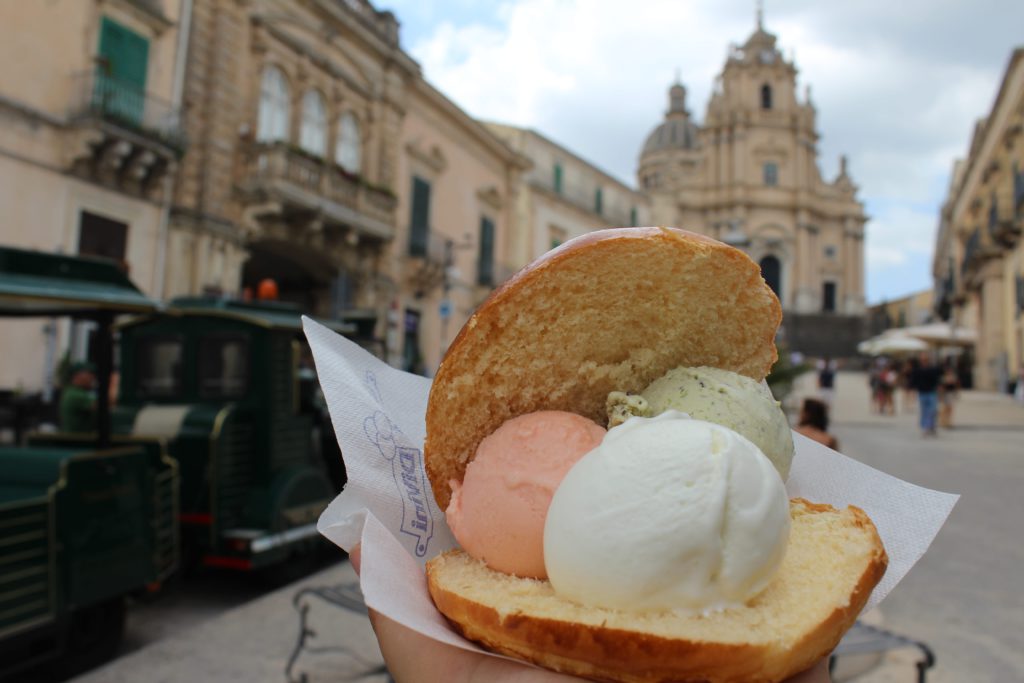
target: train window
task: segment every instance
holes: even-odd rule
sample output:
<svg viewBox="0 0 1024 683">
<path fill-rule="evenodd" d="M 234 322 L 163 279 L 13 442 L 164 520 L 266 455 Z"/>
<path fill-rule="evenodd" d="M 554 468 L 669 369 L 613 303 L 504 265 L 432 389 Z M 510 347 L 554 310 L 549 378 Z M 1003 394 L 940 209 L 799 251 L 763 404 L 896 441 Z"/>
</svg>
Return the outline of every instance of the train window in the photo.
<svg viewBox="0 0 1024 683">
<path fill-rule="evenodd" d="M 200 396 L 204 398 L 229 399 L 241 397 L 246 393 L 248 382 L 248 339 L 242 336 L 212 335 L 199 340 L 199 386 Z"/>
<path fill-rule="evenodd" d="M 147 398 L 175 398 L 181 395 L 183 387 L 182 363 L 183 359 L 183 341 L 176 337 L 151 337 L 141 339 L 138 344 L 139 394 Z"/>
</svg>

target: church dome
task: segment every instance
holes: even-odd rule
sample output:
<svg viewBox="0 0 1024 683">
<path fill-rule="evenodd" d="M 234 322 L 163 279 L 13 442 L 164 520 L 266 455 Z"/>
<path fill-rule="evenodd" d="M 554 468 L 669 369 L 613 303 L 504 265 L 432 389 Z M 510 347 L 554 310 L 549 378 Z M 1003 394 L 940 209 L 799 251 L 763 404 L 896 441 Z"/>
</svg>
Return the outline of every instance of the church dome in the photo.
<svg viewBox="0 0 1024 683">
<path fill-rule="evenodd" d="M 679 82 L 669 88 L 669 108 L 664 121 L 651 132 L 646 139 L 643 148 L 643 154 L 669 149 L 696 149 L 698 145 L 698 127 L 691 120 L 685 105 L 686 89 Z"/>
<path fill-rule="evenodd" d="M 668 119 L 656 127 L 648 136 L 644 144 L 643 153 L 648 153 L 668 149 L 696 149 L 698 129 L 696 125 L 687 119 L 675 118 Z"/>
</svg>

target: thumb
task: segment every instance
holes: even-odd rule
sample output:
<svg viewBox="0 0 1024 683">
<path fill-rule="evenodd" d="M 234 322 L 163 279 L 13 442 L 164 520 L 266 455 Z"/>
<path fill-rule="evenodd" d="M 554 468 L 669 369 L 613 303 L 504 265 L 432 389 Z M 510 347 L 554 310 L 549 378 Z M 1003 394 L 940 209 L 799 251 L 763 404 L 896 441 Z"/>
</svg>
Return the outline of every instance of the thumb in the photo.
<svg viewBox="0 0 1024 683">
<path fill-rule="evenodd" d="M 356 544 L 348 553 L 350 562 L 358 577 L 361 570 L 361 544 Z"/>
</svg>

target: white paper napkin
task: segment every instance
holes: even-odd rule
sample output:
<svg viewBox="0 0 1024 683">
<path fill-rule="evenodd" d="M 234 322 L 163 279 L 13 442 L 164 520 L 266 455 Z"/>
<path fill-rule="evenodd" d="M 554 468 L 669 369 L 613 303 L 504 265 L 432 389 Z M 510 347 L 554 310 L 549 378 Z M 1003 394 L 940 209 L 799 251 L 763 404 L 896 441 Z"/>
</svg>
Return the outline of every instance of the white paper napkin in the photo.
<svg viewBox="0 0 1024 683">
<path fill-rule="evenodd" d="M 319 518 L 318 531 L 345 550 L 362 543 L 362 588 L 366 604 L 386 616 L 433 639 L 475 651 L 483 651 L 454 632 L 433 605 L 427 590 L 424 569 L 427 560 L 457 545 L 437 505 L 424 470 L 422 449 L 425 433 L 425 413 L 430 380 L 391 368 L 355 344 L 306 317 L 302 320 L 346 466 L 349 483 Z M 787 486 L 788 495 L 842 508 L 853 504 L 863 509 L 875 523 L 889 557 L 888 570 L 868 601 L 867 610 L 878 604 L 927 550 L 957 501 L 958 496 L 915 486 L 844 456 L 794 432 L 796 451 Z"/>
</svg>

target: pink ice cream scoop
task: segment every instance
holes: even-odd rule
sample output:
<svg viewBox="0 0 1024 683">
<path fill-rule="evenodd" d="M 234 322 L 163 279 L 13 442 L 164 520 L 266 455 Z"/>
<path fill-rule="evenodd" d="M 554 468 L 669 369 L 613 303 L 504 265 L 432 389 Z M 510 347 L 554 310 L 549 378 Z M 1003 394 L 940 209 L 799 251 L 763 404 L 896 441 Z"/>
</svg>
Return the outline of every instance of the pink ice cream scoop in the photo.
<svg viewBox="0 0 1024 683">
<path fill-rule="evenodd" d="M 540 411 L 510 419 L 480 443 L 474 460 L 468 465 L 462 483 L 451 480 L 452 494 L 446 514 L 448 524 L 463 549 L 471 556 L 482 560 L 493 569 L 521 577 L 546 578 L 543 550 L 543 535 L 546 516 L 554 492 L 568 471 L 579 459 L 602 441 L 606 430 L 592 421 L 576 414 L 559 411 Z"/>
</svg>

